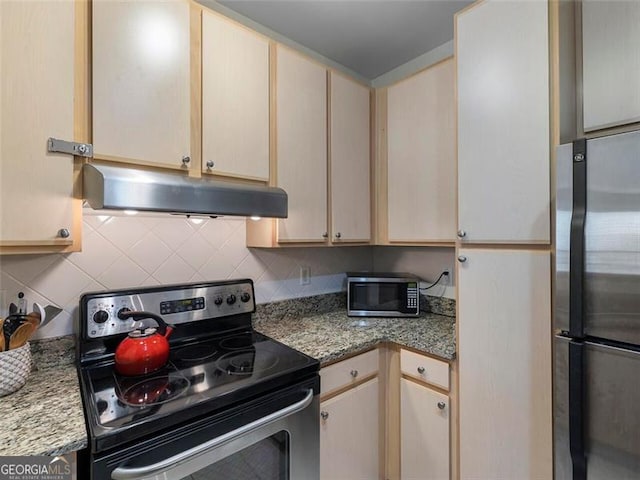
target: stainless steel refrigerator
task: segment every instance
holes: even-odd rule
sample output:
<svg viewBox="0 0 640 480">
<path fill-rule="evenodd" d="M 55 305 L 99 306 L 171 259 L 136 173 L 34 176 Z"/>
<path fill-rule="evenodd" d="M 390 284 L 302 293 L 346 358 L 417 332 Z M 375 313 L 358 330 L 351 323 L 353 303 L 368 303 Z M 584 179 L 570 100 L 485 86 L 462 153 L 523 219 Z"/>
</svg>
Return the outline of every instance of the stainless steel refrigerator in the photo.
<svg viewBox="0 0 640 480">
<path fill-rule="evenodd" d="M 555 480 L 613 480 L 640 479 L 640 132 L 632 132 L 562 145 L 558 150 L 556 184 L 556 234 L 554 318 L 555 336 L 554 408 Z"/>
</svg>

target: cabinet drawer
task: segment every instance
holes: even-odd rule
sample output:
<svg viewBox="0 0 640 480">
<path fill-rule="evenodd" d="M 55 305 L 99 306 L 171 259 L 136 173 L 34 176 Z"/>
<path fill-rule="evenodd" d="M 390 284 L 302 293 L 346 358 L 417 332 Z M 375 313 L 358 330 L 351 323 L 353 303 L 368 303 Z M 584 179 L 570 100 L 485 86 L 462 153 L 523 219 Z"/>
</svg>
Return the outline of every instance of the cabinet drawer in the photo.
<svg viewBox="0 0 640 480">
<path fill-rule="evenodd" d="M 449 364 L 445 362 L 439 361 L 429 357 L 405 350 L 401 350 L 401 369 L 402 373 L 419 378 L 424 381 L 442 388 L 449 391 Z"/>
<path fill-rule="evenodd" d="M 321 369 L 320 373 L 321 377 L 321 394 L 323 394 L 350 385 L 361 379 L 378 371 L 378 350 L 376 349 L 331 365 Z"/>
</svg>

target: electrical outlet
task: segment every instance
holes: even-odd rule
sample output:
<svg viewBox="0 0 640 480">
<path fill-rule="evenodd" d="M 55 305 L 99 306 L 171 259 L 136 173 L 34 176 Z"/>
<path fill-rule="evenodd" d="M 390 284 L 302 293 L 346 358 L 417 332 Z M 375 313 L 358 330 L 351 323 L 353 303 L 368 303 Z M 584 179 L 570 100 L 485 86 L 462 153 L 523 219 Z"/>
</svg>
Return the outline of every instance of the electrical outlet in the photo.
<svg viewBox="0 0 640 480">
<path fill-rule="evenodd" d="M 300 269 L 300 285 L 307 285 L 311 283 L 310 280 L 310 267 L 308 266 L 301 266 Z"/>
<path fill-rule="evenodd" d="M 441 284 L 444 285 L 451 285 L 451 272 L 452 270 L 450 268 L 446 268 L 442 271 L 445 272 L 445 273 L 442 279 Z"/>
</svg>

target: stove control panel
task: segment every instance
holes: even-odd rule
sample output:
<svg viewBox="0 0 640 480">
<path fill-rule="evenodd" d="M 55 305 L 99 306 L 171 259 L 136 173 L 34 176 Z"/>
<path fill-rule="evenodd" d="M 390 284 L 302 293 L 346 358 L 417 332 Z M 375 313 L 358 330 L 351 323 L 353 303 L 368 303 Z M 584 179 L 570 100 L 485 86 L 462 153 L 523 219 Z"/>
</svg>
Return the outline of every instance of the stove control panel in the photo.
<svg viewBox="0 0 640 480">
<path fill-rule="evenodd" d="M 86 333 L 89 338 L 98 338 L 131 332 L 135 322 L 131 319 L 122 318 L 123 313 L 129 311 L 147 311 L 161 316 L 169 324 L 179 324 L 205 320 L 212 321 L 218 318 L 242 314 L 252 313 L 255 309 L 253 285 L 250 281 L 233 283 L 205 284 L 165 287 L 154 287 L 145 289 L 113 292 L 109 293 L 90 294 L 82 298 L 86 302 L 85 315 L 82 321 L 86 322 Z M 149 320 L 150 325 L 156 322 Z"/>
</svg>

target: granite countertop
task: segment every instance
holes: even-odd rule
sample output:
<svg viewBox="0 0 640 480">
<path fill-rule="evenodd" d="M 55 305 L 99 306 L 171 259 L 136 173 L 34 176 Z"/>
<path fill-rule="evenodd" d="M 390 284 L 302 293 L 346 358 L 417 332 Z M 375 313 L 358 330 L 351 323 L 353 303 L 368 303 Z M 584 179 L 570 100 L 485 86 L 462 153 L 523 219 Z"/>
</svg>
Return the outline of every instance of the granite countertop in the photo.
<svg viewBox="0 0 640 480">
<path fill-rule="evenodd" d="M 79 450 L 87 446 L 87 436 L 76 368 L 74 364 L 74 344 L 72 336 L 32 343 L 31 347 L 34 367 L 25 385 L 15 393 L 0 398 L 0 433 L 0 456 L 37 455 L 59 455 Z"/>
<path fill-rule="evenodd" d="M 381 342 L 392 342 L 449 360 L 455 359 L 455 305 L 444 300 L 434 299 L 424 309 L 430 311 L 416 318 L 352 318 L 347 316 L 344 307 L 346 300 L 344 293 L 298 299 L 259 306 L 253 318 L 255 329 L 283 343 L 318 359 L 323 364 L 338 360 L 343 357 L 372 347 Z M 31 455 L 59 455 L 83 449 L 87 444 L 87 435 L 77 373 L 74 361 L 74 338 L 70 336 L 31 343 L 32 354 L 35 366 L 25 386 L 13 394 L 0 398 L 0 456 Z"/>
<path fill-rule="evenodd" d="M 256 330 L 319 360 L 323 364 L 335 361 L 346 356 L 372 347 L 383 342 L 392 342 L 440 357 L 445 360 L 453 360 L 455 356 L 455 318 L 429 313 L 414 318 L 364 318 L 360 319 L 347 316 L 343 309 L 298 319 L 294 321 L 288 319 L 265 321 L 255 325 Z"/>
</svg>

